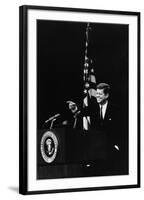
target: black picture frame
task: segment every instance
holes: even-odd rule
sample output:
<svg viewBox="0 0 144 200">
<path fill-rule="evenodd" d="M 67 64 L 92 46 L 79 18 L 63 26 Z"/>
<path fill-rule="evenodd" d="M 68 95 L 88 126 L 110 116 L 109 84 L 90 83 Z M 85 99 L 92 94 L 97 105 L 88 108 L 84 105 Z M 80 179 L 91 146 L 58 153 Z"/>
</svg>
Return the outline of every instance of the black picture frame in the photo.
<svg viewBox="0 0 144 200">
<path fill-rule="evenodd" d="M 140 187 L 140 13 L 138 12 L 123 11 L 103 10 L 86 9 L 74 8 L 52 7 L 38 6 L 24 5 L 19 8 L 19 29 L 20 41 L 19 39 L 20 48 L 19 61 L 20 59 L 19 80 L 19 84 L 20 88 L 19 93 L 19 151 L 19 192 L 22 194 L 37 194 L 50 193 L 67 192 L 86 191 L 99 190 L 114 189 L 133 188 Z M 31 150 L 29 144 L 32 143 L 30 134 L 31 135 L 29 128 L 31 122 L 30 120 L 29 111 L 31 104 L 29 101 L 29 96 L 31 89 L 29 89 L 31 82 L 31 76 L 28 69 L 36 66 L 31 66 L 32 62 L 28 62 L 31 58 L 29 53 L 31 50 L 29 49 L 32 43 L 30 45 L 30 35 L 33 30 L 29 30 L 30 26 L 30 20 L 34 20 L 29 15 L 33 15 L 33 11 L 38 13 L 39 16 L 39 12 L 44 12 L 46 16 L 48 12 L 52 13 L 51 14 L 51 18 L 48 14 L 47 20 L 52 20 L 56 20 L 56 18 L 52 19 L 54 14 L 59 15 L 59 13 L 64 13 L 69 16 L 74 14 L 78 16 L 82 14 L 87 17 L 88 14 L 92 16 L 96 14 L 103 18 L 104 15 L 106 17 L 113 16 L 114 19 L 118 16 L 128 18 L 129 22 L 125 23 L 130 27 L 134 27 L 134 31 L 136 35 L 134 35 L 134 44 L 130 47 L 136 47 L 135 51 L 132 51 L 135 58 L 135 62 L 133 66 L 134 70 L 134 74 L 136 71 L 135 81 L 132 86 L 135 86 L 135 91 L 136 101 L 131 103 L 135 110 L 136 114 L 134 123 L 136 124 L 135 130 L 134 134 L 136 139 L 135 150 L 135 159 L 133 162 L 135 165 L 134 175 L 135 181 L 126 183 L 123 182 L 118 184 L 114 184 L 113 182 L 109 184 L 105 183 L 104 185 L 100 184 L 90 186 L 91 184 L 86 185 L 74 186 L 74 185 L 68 188 L 64 186 L 62 187 L 54 187 L 46 188 L 46 185 L 44 188 L 37 186 L 37 182 L 44 181 L 35 179 L 36 184 L 32 188 L 34 189 L 29 189 L 30 183 L 29 177 L 31 174 L 29 170 L 29 158 L 32 158 L 29 154 Z M 76 20 L 64 19 L 66 20 L 59 20 L 62 21 L 72 22 Z M 46 20 L 46 19 L 41 16 L 44 16 L 42 13 L 39 20 Z M 65 180 L 54 178 L 55 182 Z M 130 71 L 128 75 L 128 81 L 131 78 Z M 35 23 L 39 21 L 36 17 L 34 17 Z M 118 20 L 118 24 L 124 24 L 119 19 Z M 129 38 L 129 45 L 131 45 L 132 39 Z M 38 48 L 35 44 L 33 47 L 36 52 L 37 47 Z M 95 23 L 92 17 L 90 23 Z M 128 53 L 129 59 L 131 59 L 131 55 L 132 54 Z M 134 18 L 134 25 L 131 25 L 132 21 Z M 130 70 L 130 62 L 128 62 L 128 67 Z M 110 20 L 109 24 L 113 23 L 115 24 L 117 22 L 111 22 Z M 129 121 L 129 127 L 133 126 Z M 37 145 L 36 140 L 34 140 L 35 146 Z M 105 17 L 104 18 L 104 22 L 100 23 L 108 23 L 109 22 L 105 22 Z M 131 90 L 131 83 L 129 86 L 129 90 Z M 49 183 L 51 186 L 51 179 L 49 179 Z M 128 96 L 129 101 L 131 101 L 130 96 Z M 38 156 L 33 154 L 33 158 Z M 75 22 L 81 22 L 80 18 L 79 20 Z M 84 180 L 83 177 L 78 179 Z M 130 176 L 129 172 L 126 176 Z M 109 183 L 111 179 L 109 175 Z M 129 137 L 131 137 L 130 132 L 129 133 Z M 72 179 L 76 181 L 76 178 Z M 100 22 L 96 20 L 99 24 Z M 36 33 L 36 30 L 33 32 Z"/>
</svg>

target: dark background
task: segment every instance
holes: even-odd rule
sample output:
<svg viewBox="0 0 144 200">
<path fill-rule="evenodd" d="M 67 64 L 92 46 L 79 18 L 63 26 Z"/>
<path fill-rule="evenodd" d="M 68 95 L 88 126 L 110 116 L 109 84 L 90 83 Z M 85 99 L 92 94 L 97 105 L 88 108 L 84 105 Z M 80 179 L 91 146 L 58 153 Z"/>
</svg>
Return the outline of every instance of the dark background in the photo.
<svg viewBox="0 0 144 200">
<path fill-rule="evenodd" d="M 37 23 L 37 123 L 38 129 L 40 129 L 45 120 L 57 113 L 61 113 L 65 111 L 66 101 L 71 100 L 77 102 L 81 107 L 83 102 L 83 71 L 85 51 L 85 45 L 86 37 L 85 35 L 87 23 L 77 22 L 54 21 L 38 20 Z M 123 124 L 126 131 L 128 126 L 128 25 L 112 24 L 90 23 L 91 30 L 89 32 L 89 47 L 88 51 L 89 55 L 92 59 L 96 74 L 97 83 L 104 82 L 109 83 L 111 87 L 111 98 L 114 104 L 116 104 L 120 107 L 121 113 L 123 116 Z"/>
</svg>

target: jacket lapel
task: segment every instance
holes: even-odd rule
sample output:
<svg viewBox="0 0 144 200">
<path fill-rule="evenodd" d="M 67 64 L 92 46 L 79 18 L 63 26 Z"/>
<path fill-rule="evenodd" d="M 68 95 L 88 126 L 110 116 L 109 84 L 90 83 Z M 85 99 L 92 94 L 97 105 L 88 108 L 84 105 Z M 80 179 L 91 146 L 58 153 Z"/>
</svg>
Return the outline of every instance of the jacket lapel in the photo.
<svg viewBox="0 0 144 200">
<path fill-rule="evenodd" d="M 111 115 L 111 108 L 109 102 L 108 102 L 105 114 L 104 121 L 110 120 L 109 119 Z"/>
</svg>

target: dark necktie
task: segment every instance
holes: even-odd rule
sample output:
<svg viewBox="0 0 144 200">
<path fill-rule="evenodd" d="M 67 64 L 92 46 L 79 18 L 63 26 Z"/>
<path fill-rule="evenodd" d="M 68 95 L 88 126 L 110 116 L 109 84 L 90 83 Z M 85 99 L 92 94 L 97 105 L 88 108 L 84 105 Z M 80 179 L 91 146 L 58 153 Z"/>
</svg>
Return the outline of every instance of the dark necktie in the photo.
<svg viewBox="0 0 144 200">
<path fill-rule="evenodd" d="M 100 106 L 100 120 L 103 120 L 102 110 L 102 106 Z"/>
</svg>

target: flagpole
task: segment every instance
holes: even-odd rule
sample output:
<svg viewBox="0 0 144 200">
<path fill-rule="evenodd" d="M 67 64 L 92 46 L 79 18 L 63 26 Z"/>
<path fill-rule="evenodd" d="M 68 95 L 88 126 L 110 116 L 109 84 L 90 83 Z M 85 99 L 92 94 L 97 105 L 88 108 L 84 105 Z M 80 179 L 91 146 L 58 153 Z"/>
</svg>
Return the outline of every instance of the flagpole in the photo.
<svg viewBox="0 0 144 200">
<path fill-rule="evenodd" d="M 90 23 L 87 23 L 86 32 L 86 36 L 85 51 L 84 67 L 84 81 L 83 79 L 84 83 L 84 92 L 83 107 L 86 108 L 84 107 L 88 106 L 88 94 L 89 96 L 88 91 L 89 85 L 88 81 L 89 71 L 89 62 L 88 53 L 89 37 Z M 89 126 L 90 120 L 88 116 L 84 116 L 83 119 L 83 128 L 84 130 L 88 130 L 89 128 Z"/>
</svg>

